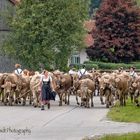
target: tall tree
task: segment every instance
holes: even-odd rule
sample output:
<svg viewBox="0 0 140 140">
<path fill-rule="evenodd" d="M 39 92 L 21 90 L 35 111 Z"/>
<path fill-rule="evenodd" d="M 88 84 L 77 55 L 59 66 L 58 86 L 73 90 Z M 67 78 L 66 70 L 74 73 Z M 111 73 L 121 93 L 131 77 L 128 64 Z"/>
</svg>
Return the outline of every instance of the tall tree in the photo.
<svg viewBox="0 0 140 140">
<path fill-rule="evenodd" d="M 140 5 L 140 0 L 136 0 L 136 1 L 138 5 L 139 7 Z"/>
<path fill-rule="evenodd" d="M 97 12 L 96 17 L 96 32 L 92 32 L 96 34 L 95 39 L 94 45 L 88 49 L 87 50 L 88 56 L 92 59 L 98 59 L 106 61 L 121 62 L 129 62 L 133 60 L 140 60 L 140 10 L 137 6 L 135 1 L 133 0 L 104 0 L 100 8 Z"/>
<path fill-rule="evenodd" d="M 11 28 L 12 26 L 13 32 L 8 46 L 7 44 L 5 48 L 6 53 L 12 54 L 14 57 L 18 58 L 27 66 L 31 68 L 38 68 L 40 64 L 44 64 L 48 68 L 51 66 L 64 70 L 67 65 L 69 56 L 74 49 L 78 49 L 82 47 L 84 35 L 85 33 L 83 25 L 84 20 L 88 19 L 89 3 L 87 0 L 30 0 L 24 0 L 18 5 L 16 11 L 16 15 L 12 21 Z"/>
</svg>

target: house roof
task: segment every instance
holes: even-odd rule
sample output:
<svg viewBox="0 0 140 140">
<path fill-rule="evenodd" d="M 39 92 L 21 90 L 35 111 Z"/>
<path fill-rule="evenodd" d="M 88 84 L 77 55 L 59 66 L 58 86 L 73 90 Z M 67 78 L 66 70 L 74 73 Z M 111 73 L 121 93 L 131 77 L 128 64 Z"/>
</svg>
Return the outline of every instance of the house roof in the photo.
<svg viewBox="0 0 140 140">
<path fill-rule="evenodd" d="M 84 26 L 87 31 L 90 32 L 94 29 L 95 29 L 96 25 L 95 24 L 95 20 L 87 20 L 89 21 L 85 21 Z"/>
<path fill-rule="evenodd" d="M 11 2 L 15 5 L 19 3 L 21 1 L 19 0 L 8 0 Z"/>
<path fill-rule="evenodd" d="M 88 20 L 90 21 L 85 21 L 84 26 L 87 31 L 87 33 L 84 40 L 85 45 L 88 47 L 92 46 L 94 44 L 94 40 L 93 36 L 91 32 L 92 30 L 96 30 L 96 27 L 95 20 Z"/>
</svg>

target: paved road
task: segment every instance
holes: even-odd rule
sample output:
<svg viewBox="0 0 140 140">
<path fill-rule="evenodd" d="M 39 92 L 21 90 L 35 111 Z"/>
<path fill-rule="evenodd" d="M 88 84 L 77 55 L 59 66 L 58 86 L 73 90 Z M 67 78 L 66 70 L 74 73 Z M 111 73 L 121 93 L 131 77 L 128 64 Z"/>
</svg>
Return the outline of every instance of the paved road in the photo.
<svg viewBox="0 0 140 140">
<path fill-rule="evenodd" d="M 100 105 L 100 102 L 98 97 L 94 97 L 94 108 L 88 109 L 82 108 L 77 106 L 74 97 L 71 97 L 71 105 L 69 106 L 63 105 L 65 106 L 59 107 L 58 105 L 58 101 L 52 102 L 51 108 L 49 111 L 46 107 L 46 111 L 42 111 L 38 108 L 34 108 L 30 106 L 15 106 L 11 107 L 5 106 L 0 106 L 0 140 L 80 140 L 85 137 L 87 136 L 91 136 L 110 133 L 122 133 L 134 131 L 140 131 L 140 124 L 134 124 L 122 123 L 112 122 L 108 120 L 107 121 L 106 115 L 108 111 L 109 110 L 105 108 L 105 106 Z"/>
</svg>

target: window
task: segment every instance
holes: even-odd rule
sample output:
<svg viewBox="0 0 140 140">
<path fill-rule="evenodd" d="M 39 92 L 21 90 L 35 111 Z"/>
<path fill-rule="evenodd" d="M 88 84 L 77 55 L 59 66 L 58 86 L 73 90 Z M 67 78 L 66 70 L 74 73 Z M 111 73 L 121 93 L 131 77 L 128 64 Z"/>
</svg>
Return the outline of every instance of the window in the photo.
<svg viewBox="0 0 140 140">
<path fill-rule="evenodd" d="M 72 55 L 71 58 L 71 64 L 80 64 L 80 56 L 78 55 Z"/>
</svg>

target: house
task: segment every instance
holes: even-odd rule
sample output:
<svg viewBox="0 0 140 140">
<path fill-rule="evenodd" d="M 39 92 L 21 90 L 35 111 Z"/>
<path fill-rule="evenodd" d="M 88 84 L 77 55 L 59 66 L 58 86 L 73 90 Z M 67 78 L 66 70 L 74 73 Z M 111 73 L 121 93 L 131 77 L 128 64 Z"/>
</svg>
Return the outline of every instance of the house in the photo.
<svg viewBox="0 0 140 140">
<path fill-rule="evenodd" d="M 90 21 L 86 21 L 84 24 L 85 30 L 86 28 L 87 33 L 84 40 L 85 46 L 88 47 L 92 46 L 94 42 L 93 36 L 91 32 L 94 28 L 95 30 L 95 20 L 88 20 Z M 69 61 L 69 64 L 83 64 L 84 62 L 89 60 L 89 59 L 86 52 L 86 48 L 83 49 L 79 51 L 75 51 L 72 55 Z"/>
<path fill-rule="evenodd" d="M 9 34 L 10 30 L 7 24 L 6 20 L 5 15 L 9 13 L 7 12 L 10 12 L 10 14 L 14 14 L 14 8 L 17 3 L 18 5 L 19 0 L 0 0 L 0 45 L 2 43 L 8 34 Z"/>
<path fill-rule="evenodd" d="M 6 39 L 8 34 L 9 34 L 10 30 L 10 28 L 8 26 L 6 21 L 8 20 L 4 16 L 10 12 L 10 14 L 14 14 L 14 8 L 17 3 L 18 5 L 19 0 L 0 0 L 0 47 L 2 47 L 2 45 L 5 39 Z M 12 60 L 6 56 L 4 55 L 0 52 L 0 72 L 11 72 L 9 71 L 13 70 L 14 63 L 13 60 Z"/>
</svg>

